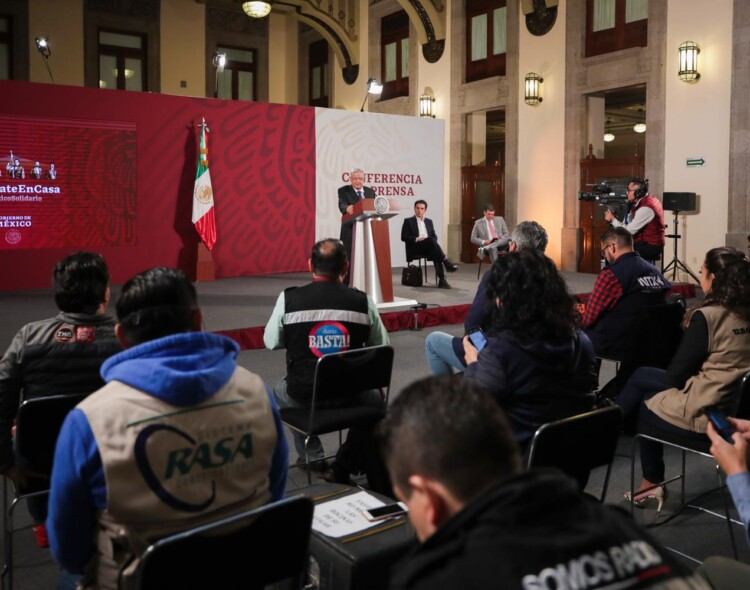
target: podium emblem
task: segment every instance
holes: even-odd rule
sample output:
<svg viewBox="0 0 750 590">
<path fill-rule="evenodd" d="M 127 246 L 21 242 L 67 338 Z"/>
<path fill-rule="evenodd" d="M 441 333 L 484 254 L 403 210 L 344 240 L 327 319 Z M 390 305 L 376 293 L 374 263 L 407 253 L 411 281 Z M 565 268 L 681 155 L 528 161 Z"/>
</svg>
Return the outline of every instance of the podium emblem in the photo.
<svg viewBox="0 0 750 590">
<path fill-rule="evenodd" d="M 375 199 L 375 211 L 379 214 L 387 214 L 390 210 L 390 204 L 387 198 L 383 196 L 377 196 Z"/>
</svg>

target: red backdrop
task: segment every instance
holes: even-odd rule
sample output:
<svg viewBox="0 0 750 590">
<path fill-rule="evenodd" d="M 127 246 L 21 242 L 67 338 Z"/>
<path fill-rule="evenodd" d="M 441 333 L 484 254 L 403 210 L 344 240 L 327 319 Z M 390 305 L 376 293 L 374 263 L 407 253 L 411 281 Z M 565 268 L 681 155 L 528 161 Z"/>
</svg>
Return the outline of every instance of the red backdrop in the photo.
<svg viewBox="0 0 750 590">
<path fill-rule="evenodd" d="M 95 248 L 106 257 L 114 283 L 121 283 L 137 272 L 158 265 L 177 266 L 194 278 L 198 237 L 191 222 L 192 192 L 197 159 L 196 126 L 204 116 L 209 127 L 209 160 L 214 193 L 218 240 L 213 252 L 217 278 L 305 270 L 315 228 L 315 148 L 314 109 L 309 107 L 239 102 L 17 82 L 0 81 L 2 114 L 136 124 L 136 189 L 134 245 Z M 48 287 L 53 264 L 79 247 L 60 248 L 0 250 L 0 290 Z M 87 215 L 83 212 L 68 212 L 58 221 L 62 227 L 73 224 L 70 215 Z M 0 155 L 7 155 L 13 146 L 0 144 Z M 97 224 L 97 219 L 83 219 L 84 223 Z"/>
</svg>

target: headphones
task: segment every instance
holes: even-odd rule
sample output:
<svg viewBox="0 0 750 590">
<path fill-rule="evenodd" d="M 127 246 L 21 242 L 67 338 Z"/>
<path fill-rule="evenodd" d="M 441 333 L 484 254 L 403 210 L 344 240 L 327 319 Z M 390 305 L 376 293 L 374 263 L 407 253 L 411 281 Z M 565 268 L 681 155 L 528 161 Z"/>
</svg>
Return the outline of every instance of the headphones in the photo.
<svg viewBox="0 0 750 590">
<path fill-rule="evenodd" d="M 634 193 L 635 198 L 639 199 L 647 195 L 649 191 L 649 183 L 648 179 L 644 179 L 637 177 L 632 177 L 629 182 L 640 185 L 640 188 L 636 189 Z"/>
</svg>

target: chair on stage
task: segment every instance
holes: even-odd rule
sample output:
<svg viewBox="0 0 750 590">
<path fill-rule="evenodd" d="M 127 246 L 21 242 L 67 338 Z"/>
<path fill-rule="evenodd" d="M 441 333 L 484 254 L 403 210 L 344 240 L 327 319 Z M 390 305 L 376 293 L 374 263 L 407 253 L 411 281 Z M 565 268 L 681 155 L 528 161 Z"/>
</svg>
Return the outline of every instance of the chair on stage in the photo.
<svg viewBox="0 0 750 590">
<path fill-rule="evenodd" d="M 284 580 L 290 580 L 295 590 L 303 587 L 308 560 L 308 552 L 314 506 L 312 500 L 305 496 L 294 496 L 161 539 L 148 547 L 141 557 L 136 570 L 136 590 L 182 590 L 186 588 L 259 589 Z"/>
<path fill-rule="evenodd" d="M 679 479 L 681 483 L 680 507 L 674 515 L 678 514 L 685 508 L 692 508 L 726 520 L 734 558 L 738 560 L 738 552 L 733 530 L 732 523 L 743 524 L 731 518 L 730 511 L 732 503 L 726 488 L 726 484 L 719 465 L 715 464 L 718 481 L 718 487 L 708 491 L 721 490 L 724 504 L 724 515 L 718 514 L 706 508 L 692 503 L 698 498 L 685 502 L 686 458 L 686 454 L 690 452 L 710 459 L 715 461 L 710 451 L 711 442 L 707 435 L 704 442 L 696 442 L 693 438 L 685 437 L 676 434 L 668 433 L 656 428 L 647 428 L 637 433 L 634 440 L 633 451 L 631 459 L 631 491 L 635 485 L 635 459 L 639 440 L 646 439 L 676 448 L 680 450 L 682 457 L 680 474 L 665 481 L 660 485 L 665 485 Z M 733 403 L 733 409 L 730 416 L 742 419 L 750 419 L 750 371 L 737 382 L 737 390 Z M 660 523 L 666 522 L 674 516 L 671 516 Z M 631 514 L 635 508 L 631 503 Z"/>
<path fill-rule="evenodd" d="M 479 247 L 477 254 L 478 259 L 479 257 L 479 262 L 477 274 L 477 279 L 480 279 L 482 266 L 485 260 L 491 263 L 491 259 L 485 248 Z"/>
<path fill-rule="evenodd" d="M 305 461 L 308 462 L 307 447 L 311 437 L 339 431 L 339 445 L 342 445 L 342 430 L 353 427 L 370 427 L 384 417 L 389 394 L 394 354 L 394 349 L 390 346 L 376 346 L 345 351 L 322 356 L 318 359 L 315 372 L 311 402 L 309 407 L 284 408 L 280 410 L 283 423 L 293 430 L 305 436 Z M 346 406 L 346 399 L 355 394 L 370 390 L 380 390 L 383 395 L 384 403 L 382 407 L 368 406 Z M 310 469 L 308 468 L 308 484 L 312 483 Z"/>
<path fill-rule="evenodd" d="M 617 406 L 611 406 L 542 425 L 535 433 L 529 449 L 527 464 L 528 469 L 539 467 L 555 467 L 572 477 L 578 482 L 581 491 L 585 490 L 591 470 L 597 467 L 606 466 L 603 488 L 599 501 L 603 502 L 606 496 L 610 477 L 612 463 L 615 455 L 623 418 L 621 409 Z"/>
<path fill-rule="evenodd" d="M 425 285 L 428 281 L 428 274 L 427 274 L 429 262 L 433 262 L 430 258 L 426 256 L 417 256 L 410 253 L 407 247 L 407 265 L 411 264 L 415 259 L 418 263 L 418 266 L 422 274 Z M 435 282 L 437 285 L 437 272 L 435 272 Z"/>
<path fill-rule="evenodd" d="M 30 527 L 15 529 L 14 524 L 14 512 L 19 502 L 33 498 L 44 498 L 49 494 L 51 474 L 56 442 L 63 422 L 68 413 L 89 394 L 67 394 L 25 400 L 20 406 L 17 414 L 14 445 L 16 457 L 22 458 L 23 464 L 17 466 L 20 477 L 14 482 L 10 482 L 13 486 L 13 498 L 9 504 L 8 481 L 4 482 L 3 496 L 4 516 L 5 561 L 2 576 L 7 578 L 9 590 L 13 588 L 13 533 L 18 530 L 23 530 Z M 31 475 L 24 476 L 24 471 Z"/>
</svg>

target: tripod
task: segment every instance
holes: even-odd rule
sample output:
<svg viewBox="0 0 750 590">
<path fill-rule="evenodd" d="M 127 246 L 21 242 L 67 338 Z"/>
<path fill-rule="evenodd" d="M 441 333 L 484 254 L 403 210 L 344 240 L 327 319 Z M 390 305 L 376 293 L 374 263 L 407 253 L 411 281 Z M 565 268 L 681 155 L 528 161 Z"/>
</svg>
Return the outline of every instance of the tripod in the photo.
<svg viewBox="0 0 750 590">
<path fill-rule="evenodd" d="M 700 285 L 700 281 L 696 276 L 678 257 L 678 249 L 677 240 L 682 237 L 678 233 L 679 222 L 678 217 L 679 211 L 673 211 L 674 216 L 673 223 L 674 228 L 673 233 L 665 236 L 673 240 L 673 259 L 662 270 L 662 272 L 665 276 L 671 268 L 672 272 L 672 281 L 676 280 L 676 274 L 678 269 L 686 273 L 694 279 Z"/>
</svg>

